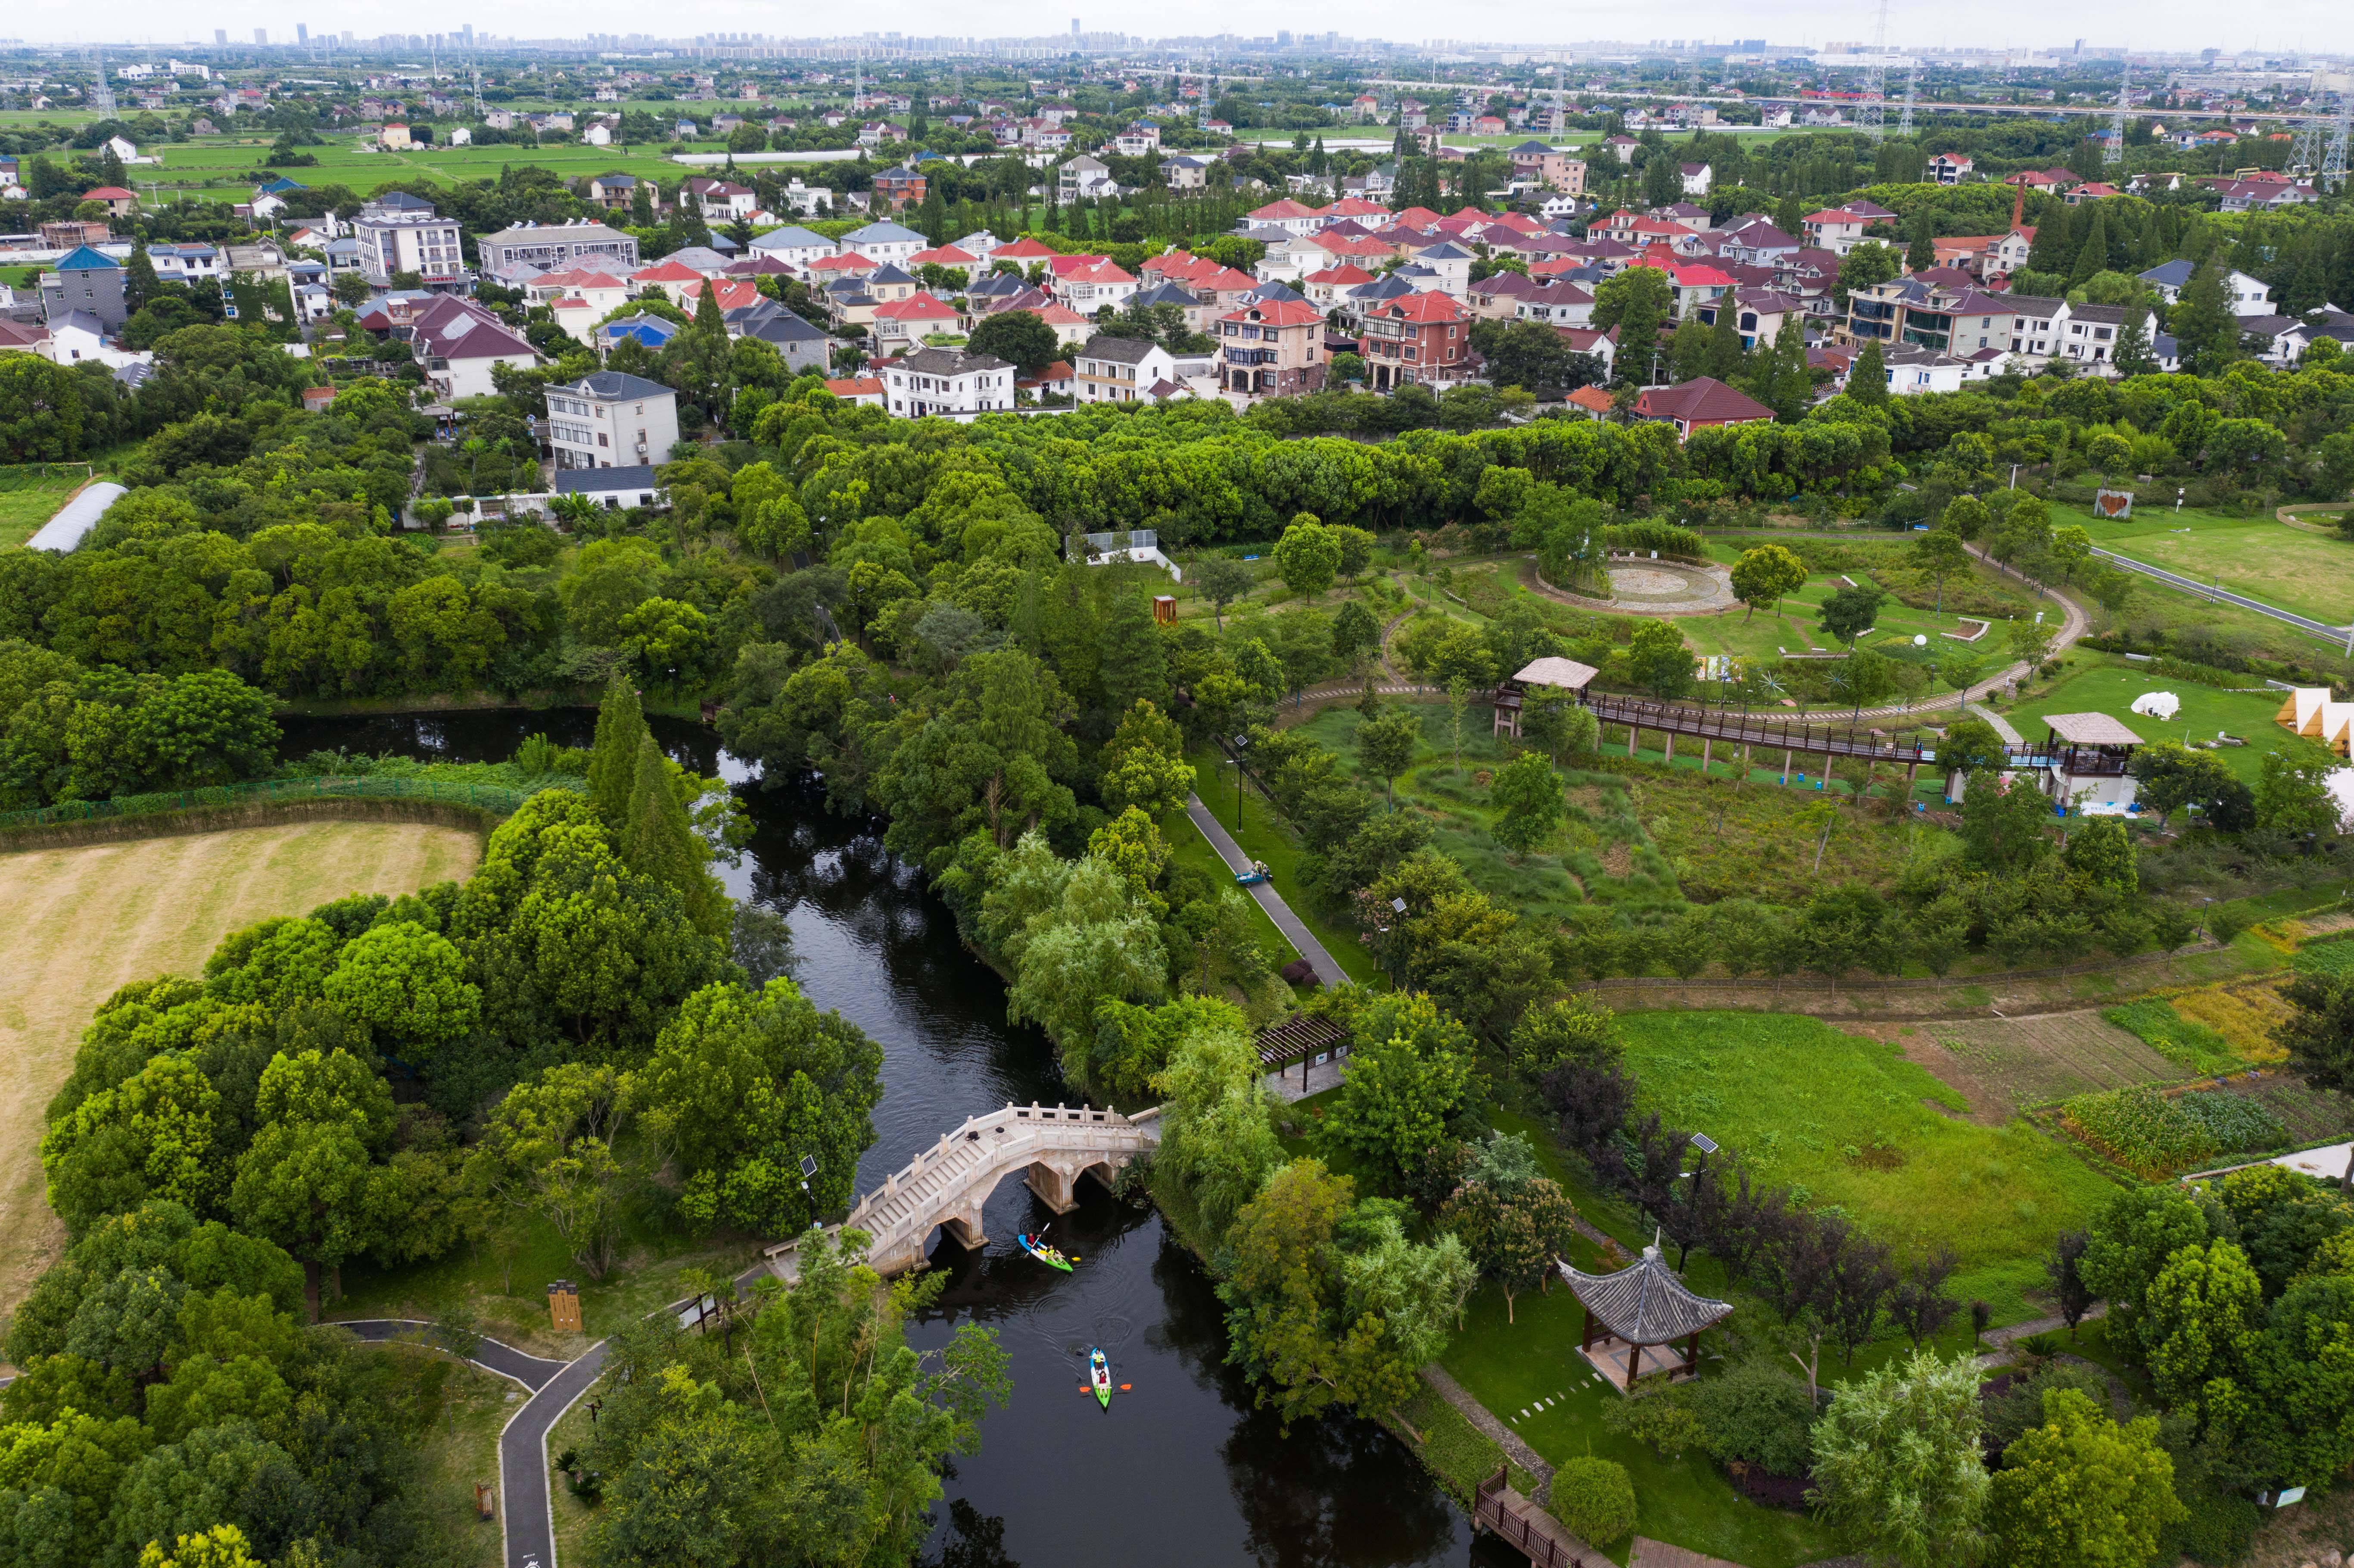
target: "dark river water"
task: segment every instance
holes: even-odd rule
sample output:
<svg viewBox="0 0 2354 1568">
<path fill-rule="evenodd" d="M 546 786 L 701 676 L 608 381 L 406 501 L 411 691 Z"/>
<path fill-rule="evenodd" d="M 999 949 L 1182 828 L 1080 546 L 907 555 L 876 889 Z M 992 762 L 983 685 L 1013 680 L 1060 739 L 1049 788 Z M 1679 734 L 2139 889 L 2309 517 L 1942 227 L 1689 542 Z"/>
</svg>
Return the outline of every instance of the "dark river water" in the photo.
<svg viewBox="0 0 2354 1568">
<path fill-rule="evenodd" d="M 1013 1397 L 984 1422 L 982 1446 L 947 1479 L 948 1496 L 968 1502 L 978 1528 L 963 1540 L 943 1520 L 940 1541 L 961 1568 L 1253 1563 L 1298 1568 L 1522 1563 L 1490 1539 L 1475 1546 L 1468 1519 L 1385 1430 L 1353 1418 L 1301 1423 L 1286 1435 L 1225 1363 L 1222 1310 L 1208 1277 L 1150 1208 L 1120 1202 L 1087 1181 L 1078 1208 L 1057 1221 L 1016 1177 L 1007 1178 L 985 1208 L 988 1245 L 972 1252 L 936 1238 L 932 1260 L 950 1279 L 939 1308 L 908 1331 L 918 1350 L 939 1344 L 963 1320 L 993 1326 L 1011 1356 Z M 1043 1034 L 1005 1022 L 1002 982 L 958 942 L 951 915 L 915 873 L 882 850 L 879 824 L 831 816 L 814 792 L 797 786 L 764 790 L 707 729 L 657 720 L 655 736 L 682 764 L 735 782 L 758 830 L 739 868 L 721 868 L 732 895 L 776 908 L 791 925 L 797 980 L 818 1007 L 840 1011 L 883 1046 L 885 1094 L 875 1116 L 877 1143 L 860 1162 L 862 1192 L 966 1118 L 1006 1105 L 1068 1098 Z M 460 761 L 503 760 L 533 731 L 578 747 L 593 738 L 593 711 L 562 710 L 290 720 L 284 725 L 289 755 L 334 747 Z M 1104 1410 L 1083 1390 L 1085 1348 L 1100 1343 L 1129 1392 Z M 1070 1275 L 1049 1271 L 1020 1253 L 1013 1237 L 1055 1220 L 1055 1239 L 1080 1260 Z"/>
</svg>

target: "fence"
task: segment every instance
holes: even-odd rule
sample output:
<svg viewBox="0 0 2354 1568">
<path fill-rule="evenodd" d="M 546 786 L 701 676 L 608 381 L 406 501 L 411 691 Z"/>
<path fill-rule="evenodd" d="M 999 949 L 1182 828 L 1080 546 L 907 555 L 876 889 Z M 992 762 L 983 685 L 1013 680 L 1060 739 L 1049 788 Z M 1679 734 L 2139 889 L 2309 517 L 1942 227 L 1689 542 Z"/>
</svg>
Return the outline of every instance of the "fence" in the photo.
<svg viewBox="0 0 2354 1568">
<path fill-rule="evenodd" d="M 0 813 L 0 832 L 38 826 L 199 809 L 325 799 L 399 799 L 440 801 L 473 807 L 502 815 L 513 814 L 532 792 L 507 787 L 402 778 L 326 778 L 268 780 L 172 792 L 158 792 Z"/>
</svg>

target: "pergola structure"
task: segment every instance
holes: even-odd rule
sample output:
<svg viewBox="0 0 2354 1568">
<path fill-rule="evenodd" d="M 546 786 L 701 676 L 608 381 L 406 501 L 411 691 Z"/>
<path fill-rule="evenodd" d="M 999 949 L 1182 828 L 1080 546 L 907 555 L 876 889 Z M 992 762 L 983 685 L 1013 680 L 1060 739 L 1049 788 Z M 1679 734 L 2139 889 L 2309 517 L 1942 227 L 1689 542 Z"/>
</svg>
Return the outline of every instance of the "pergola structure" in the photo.
<svg viewBox="0 0 2354 1568">
<path fill-rule="evenodd" d="M 1644 1371 L 1668 1372 L 1670 1381 L 1697 1374 L 1699 1335 L 1732 1313 L 1731 1303 L 1701 1297 L 1690 1290 L 1666 1264 L 1657 1245 L 1646 1247 L 1640 1258 L 1628 1267 L 1607 1275 L 1588 1275 L 1563 1262 L 1557 1266 L 1585 1311 L 1580 1354 L 1611 1385 L 1628 1392 Z M 1682 1341 L 1681 1355 L 1656 1350 Z M 1644 1351 L 1653 1351 L 1647 1368 Z"/>
<path fill-rule="evenodd" d="M 1500 685 L 1495 700 L 1493 733 L 1520 737 L 1520 720 L 1525 693 L 1531 686 L 1553 688 L 1567 693 L 1574 699 L 1582 701 L 1588 684 L 1600 673 L 1596 668 L 1564 657 L 1549 656 L 1535 660 Z"/>
</svg>

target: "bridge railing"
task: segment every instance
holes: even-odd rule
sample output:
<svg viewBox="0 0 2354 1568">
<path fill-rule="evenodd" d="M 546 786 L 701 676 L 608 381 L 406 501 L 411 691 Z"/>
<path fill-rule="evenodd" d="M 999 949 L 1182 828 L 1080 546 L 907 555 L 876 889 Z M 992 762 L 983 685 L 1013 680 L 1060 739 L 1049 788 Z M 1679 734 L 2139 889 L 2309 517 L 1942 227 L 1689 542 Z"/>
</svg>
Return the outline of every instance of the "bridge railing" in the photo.
<svg viewBox="0 0 2354 1568">
<path fill-rule="evenodd" d="M 845 1223 L 863 1227 L 862 1220 L 952 1154 L 960 1144 L 977 1141 L 992 1131 L 1050 1142 L 1083 1144 L 1106 1137 L 1125 1141 L 1121 1135 L 1132 1136 L 1138 1143 L 1158 1139 L 1158 1106 L 1132 1118 L 1118 1112 L 1087 1107 L 1045 1106 L 1034 1102 L 1026 1107 L 1011 1104 L 997 1111 L 970 1118 L 886 1177 L 883 1185 L 869 1192 L 854 1204 Z"/>
</svg>

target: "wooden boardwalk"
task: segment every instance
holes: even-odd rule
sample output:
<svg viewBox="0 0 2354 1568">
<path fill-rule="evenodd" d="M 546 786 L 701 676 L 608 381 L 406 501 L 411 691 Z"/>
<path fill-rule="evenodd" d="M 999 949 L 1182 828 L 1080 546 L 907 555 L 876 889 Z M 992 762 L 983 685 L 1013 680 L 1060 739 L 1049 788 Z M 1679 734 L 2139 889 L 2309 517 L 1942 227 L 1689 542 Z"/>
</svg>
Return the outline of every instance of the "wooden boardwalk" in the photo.
<svg viewBox="0 0 2354 1568">
<path fill-rule="evenodd" d="M 1479 1485 L 1475 1497 L 1474 1526 L 1492 1533 L 1527 1557 L 1533 1568 L 1585 1568 L 1589 1561 L 1598 1566 L 1608 1562 L 1605 1555 L 1582 1542 L 1552 1516 L 1509 1485 L 1507 1467 L 1501 1467 Z"/>
</svg>

